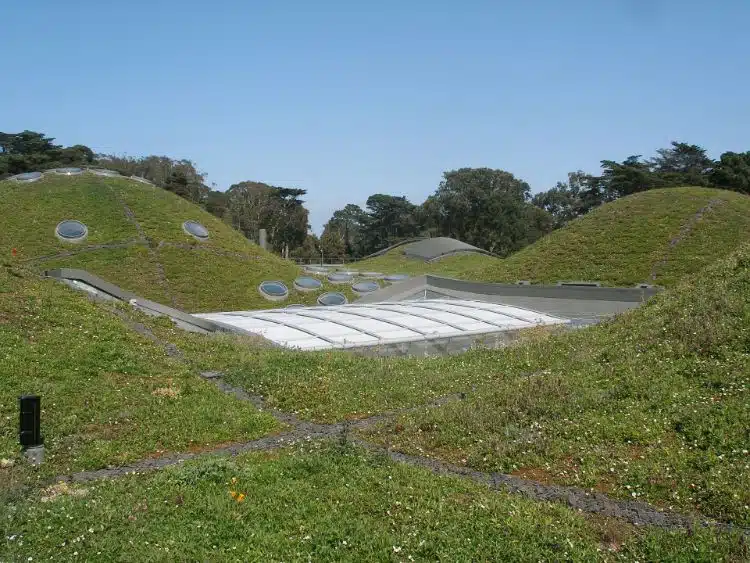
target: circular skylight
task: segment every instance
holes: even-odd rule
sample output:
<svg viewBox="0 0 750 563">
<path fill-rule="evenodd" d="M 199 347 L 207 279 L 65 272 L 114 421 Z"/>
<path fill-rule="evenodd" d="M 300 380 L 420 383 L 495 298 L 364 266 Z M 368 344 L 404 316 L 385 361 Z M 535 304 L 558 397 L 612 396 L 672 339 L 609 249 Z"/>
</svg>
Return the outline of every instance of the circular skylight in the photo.
<svg viewBox="0 0 750 563">
<path fill-rule="evenodd" d="M 116 177 L 120 176 L 119 172 L 113 170 L 103 169 L 90 169 L 89 171 L 98 176 L 112 177 Z"/>
<path fill-rule="evenodd" d="M 315 266 L 311 265 L 304 268 L 305 272 L 314 274 L 319 275 L 324 275 L 328 273 L 329 269 L 325 267 L 321 266 Z"/>
<path fill-rule="evenodd" d="M 319 290 L 322 286 L 322 282 L 315 278 L 306 276 L 302 276 L 294 279 L 294 287 L 299 291 L 307 292 Z"/>
<path fill-rule="evenodd" d="M 362 272 L 361 276 L 368 279 L 382 279 L 384 276 L 384 274 L 379 272 Z"/>
<path fill-rule="evenodd" d="M 386 275 L 383 279 L 386 281 L 391 282 L 395 282 L 402 281 L 408 279 L 409 279 L 409 275 L 403 274 L 389 274 L 391 275 Z"/>
<path fill-rule="evenodd" d="M 187 221 L 183 223 L 183 230 L 188 234 L 200 240 L 205 240 L 209 238 L 209 231 L 201 224 L 195 221 Z"/>
<path fill-rule="evenodd" d="M 327 279 L 330 283 L 337 284 L 345 284 L 352 283 L 353 279 L 353 275 L 347 272 L 336 272 L 328 275 Z"/>
<path fill-rule="evenodd" d="M 319 305 L 328 306 L 332 306 L 343 305 L 347 303 L 347 299 L 345 295 L 339 292 L 329 292 L 320 296 L 317 301 Z"/>
<path fill-rule="evenodd" d="M 15 181 L 20 182 L 28 183 L 36 181 L 42 178 L 43 174 L 40 172 L 28 172 L 26 173 L 18 174 L 11 177 L 10 179 Z"/>
<path fill-rule="evenodd" d="M 360 294 L 364 294 L 371 293 L 380 289 L 379 284 L 373 281 L 364 281 L 356 284 L 351 288 L 356 293 Z"/>
<path fill-rule="evenodd" d="M 62 175 L 72 176 L 73 175 L 80 175 L 84 171 L 80 168 L 74 167 L 64 167 L 62 168 L 58 168 L 51 170 L 51 172 Z"/>
<path fill-rule="evenodd" d="M 134 176 L 130 176 L 130 179 L 137 181 L 144 184 L 153 185 L 153 183 L 147 179 L 143 177 L 132 175 Z"/>
<path fill-rule="evenodd" d="M 62 240 L 68 242 L 78 242 L 84 240 L 87 236 L 88 230 L 85 224 L 75 220 L 66 220 L 59 223 L 56 228 L 56 235 Z"/>
<path fill-rule="evenodd" d="M 277 281 L 264 281 L 259 285 L 258 289 L 262 296 L 269 300 L 277 301 L 285 299 L 289 293 L 287 286 L 283 282 Z"/>
<path fill-rule="evenodd" d="M 336 273 L 342 274 L 346 274 L 351 276 L 354 277 L 359 275 L 359 273 L 358 271 L 350 270 L 337 270 Z"/>
</svg>

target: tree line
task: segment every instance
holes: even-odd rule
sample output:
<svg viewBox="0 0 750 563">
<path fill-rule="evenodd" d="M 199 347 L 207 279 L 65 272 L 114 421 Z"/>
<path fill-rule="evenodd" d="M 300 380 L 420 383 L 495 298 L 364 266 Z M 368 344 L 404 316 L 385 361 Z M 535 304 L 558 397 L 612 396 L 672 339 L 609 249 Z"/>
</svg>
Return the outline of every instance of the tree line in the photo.
<svg viewBox="0 0 750 563">
<path fill-rule="evenodd" d="M 306 190 L 290 187 L 280 187 L 250 180 L 237 183 L 222 191 L 206 185 L 206 175 L 190 160 L 158 156 L 132 157 L 98 154 L 82 144 L 64 148 L 42 133 L 24 131 L 20 133 L 0 133 L 0 179 L 20 173 L 66 166 L 109 168 L 127 176 L 139 176 L 202 207 L 242 232 L 248 239 L 257 240 L 259 229 L 266 229 L 271 250 L 303 261 L 352 261 L 409 238 L 444 236 L 455 238 L 505 257 L 604 203 L 641 191 L 678 186 L 701 186 L 722 188 L 750 194 L 750 152 L 725 152 L 716 160 L 711 159 L 701 146 L 673 141 L 669 147 L 657 150 L 652 159 L 633 154 L 622 161 L 602 160 L 599 175 L 576 171 L 550 189 L 533 195 L 529 184 L 504 170 L 485 168 L 463 168 L 445 172 L 435 192 L 418 206 L 405 197 L 379 193 L 369 196 L 364 209 L 351 203 L 333 212 L 320 237 L 309 232 L 309 212 L 304 205 Z"/>
</svg>

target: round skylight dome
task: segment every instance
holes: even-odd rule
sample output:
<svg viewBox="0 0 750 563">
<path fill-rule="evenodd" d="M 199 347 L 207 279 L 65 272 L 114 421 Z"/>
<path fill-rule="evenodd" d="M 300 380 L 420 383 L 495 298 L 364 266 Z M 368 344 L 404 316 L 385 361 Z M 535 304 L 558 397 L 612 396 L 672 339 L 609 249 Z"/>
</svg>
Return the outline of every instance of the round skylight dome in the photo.
<svg viewBox="0 0 750 563">
<path fill-rule="evenodd" d="M 82 174 L 83 170 L 77 167 L 64 167 L 60 168 L 56 168 L 51 170 L 52 173 L 69 176 L 78 175 Z"/>
<path fill-rule="evenodd" d="M 40 172 L 28 172 L 26 173 L 18 174 L 11 177 L 10 179 L 19 182 L 28 183 L 36 181 L 42 178 L 43 174 Z"/>
<path fill-rule="evenodd" d="M 353 285 L 352 290 L 356 293 L 361 295 L 371 293 L 380 289 L 379 284 L 373 281 L 364 281 Z"/>
<path fill-rule="evenodd" d="M 353 279 L 353 274 L 346 272 L 336 272 L 328 275 L 327 279 L 330 283 L 335 284 L 347 284 L 352 283 Z"/>
<path fill-rule="evenodd" d="M 89 233 L 86 225 L 76 220 L 65 220 L 58 224 L 55 231 L 58 238 L 66 242 L 79 242 L 85 239 Z"/>
<path fill-rule="evenodd" d="M 261 295 L 268 300 L 277 301 L 286 299 L 289 293 L 287 286 L 282 281 L 264 281 L 259 285 L 258 289 Z"/>
<path fill-rule="evenodd" d="M 336 273 L 345 274 L 349 275 L 353 277 L 358 276 L 359 272 L 358 271 L 341 269 L 343 270 L 337 270 Z"/>
<path fill-rule="evenodd" d="M 346 297 L 343 293 L 337 292 L 329 292 L 320 296 L 317 301 L 319 305 L 328 306 L 332 306 L 343 305 L 348 302 Z"/>
<path fill-rule="evenodd" d="M 89 171 L 98 176 L 112 177 L 116 177 L 120 176 L 119 172 L 113 170 L 103 169 L 90 169 Z"/>
<path fill-rule="evenodd" d="M 209 231 L 201 224 L 195 221 L 190 220 L 183 223 L 183 230 L 188 234 L 200 240 L 205 240 L 209 238 Z"/>
<path fill-rule="evenodd" d="M 383 278 L 385 281 L 392 282 L 397 282 L 409 279 L 410 276 L 405 274 L 389 274 L 391 275 L 387 275 Z"/>
<path fill-rule="evenodd" d="M 294 288 L 299 291 L 306 292 L 316 291 L 322 287 L 322 282 L 315 278 L 306 276 L 302 276 L 294 279 Z"/>
</svg>

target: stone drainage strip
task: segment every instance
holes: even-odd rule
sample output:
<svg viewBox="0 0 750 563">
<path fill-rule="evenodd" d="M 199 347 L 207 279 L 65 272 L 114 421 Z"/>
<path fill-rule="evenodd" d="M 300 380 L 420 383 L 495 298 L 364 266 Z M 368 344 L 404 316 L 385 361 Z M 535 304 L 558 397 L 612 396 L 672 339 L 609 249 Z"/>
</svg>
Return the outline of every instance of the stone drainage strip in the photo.
<svg viewBox="0 0 750 563">
<path fill-rule="evenodd" d="M 321 424 L 302 421 L 293 414 L 266 408 L 262 397 L 250 394 L 225 382 L 220 372 L 205 372 L 200 375 L 212 382 L 222 391 L 252 403 L 286 425 L 292 426 L 292 430 L 275 435 L 195 453 L 189 453 L 144 460 L 130 465 L 83 472 L 58 477 L 57 481 L 77 483 L 143 473 L 156 470 L 208 455 L 227 455 L 234 456 L 247 452 L 273 450 L 315 440 L 335 440 L 356 445 L 372 452 L 385 455 L 395 462 L 428 469 L 436 474 L 469 479 L 487 486 L 491 489 L 522 495 L 533 500 L 561 502 L 578 511 L 621 519 L 635 525 L 645 525 L 671 529 L 691 529 L 697 525 L 725 531 L 739 531 L 750 537 L 750 530 L 704 518 L 659 510 L 647 503 L 615 499 L 603 494 L 569 486 L 548 485 L 511 475 L 483 472 L 423 457 L 400 453 L 349 435 L 350 430 L 370 427 L 391 417 L 424 408 L 430 408 L 465 399 L 465 393 L 450 394 L 425 405 L 388 412 L 357 421 Z"/>
</svg>

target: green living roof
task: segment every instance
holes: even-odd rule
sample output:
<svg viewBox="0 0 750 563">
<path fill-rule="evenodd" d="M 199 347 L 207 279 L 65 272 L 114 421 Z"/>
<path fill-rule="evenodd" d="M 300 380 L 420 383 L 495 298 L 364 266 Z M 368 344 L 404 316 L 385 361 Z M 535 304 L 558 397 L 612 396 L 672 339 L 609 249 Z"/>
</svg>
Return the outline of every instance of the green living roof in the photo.
<svg viewBox="0 0 750 563">
<path fill-rule="evenodd" d="M 57 268 L 76 268 L 86 270 L 110 282 L 144 297 L 189 311 L 232 310 L 275 307 L 295 303 L 312 304 L 328 285 L 313 293 L 293 291 L 285 302 L 270 302 L 258 293 L 258 285 L 265 280 L 280 280 L 290 286 L 301 271 L 296 265 L 262 249 L 225 223 L 197 206 L 163 189 L 127 178 L 97 176 L 90 172 L 78 176 L 46 175 L 34 183 L 0 182 L 0 214 L 3 218 L 4 231 L 0 239 L 0 255 L 39 271 Z M 65 220 L 81 221 L 89 230 L 85 240 L 75 243 L 62 240 L 56 235 L 56 225 Z M 182 226 L 189 221 L 198 223 L 207 229 L 209 238 L 201 239 L 188 233 Z"/>
</svg>

